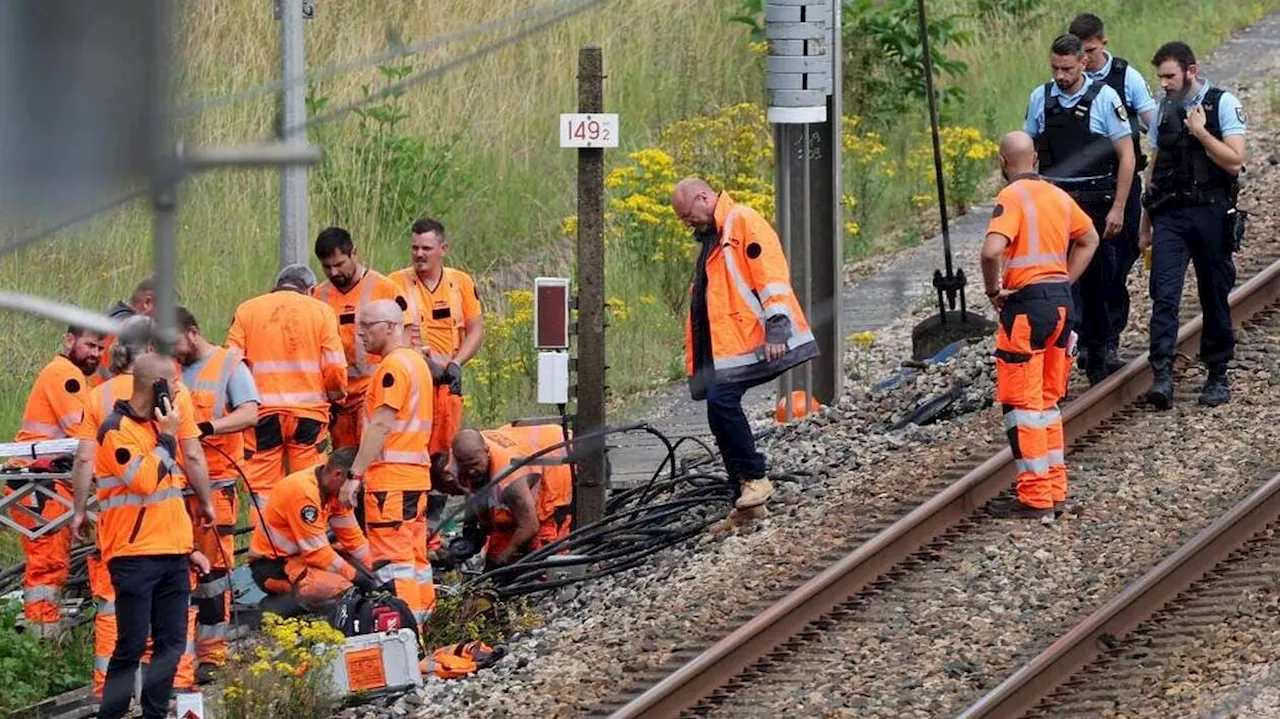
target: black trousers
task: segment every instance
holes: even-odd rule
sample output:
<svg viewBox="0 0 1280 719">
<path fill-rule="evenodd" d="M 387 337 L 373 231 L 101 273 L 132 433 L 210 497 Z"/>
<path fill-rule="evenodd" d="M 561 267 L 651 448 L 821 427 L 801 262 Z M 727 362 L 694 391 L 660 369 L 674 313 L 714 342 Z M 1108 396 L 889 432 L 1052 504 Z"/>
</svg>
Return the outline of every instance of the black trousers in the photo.
<svg viewBox="0 0 1280 719">
<path fill-rule="evenodd" d="M 102 719 L 118 719 L 128 712 L 140 660 L 145 650 L 148 636 L 153 639 L 153 653 L 142 679 L 141 704 L 144 717 L 162 719 L 167 716 L 177 666 L 186 646 L 186 634 L 190 589 L 188 559 L 186 555 L 163 555 L 157 556 L 118 557 L 109 561 L 108 568 L 116 595 L 118 637 L 114 652 L 109 662 L 98 717 Z"/>
<path fill-rule="evenodd" d="M 1088 266 L 1072 288 L 1073 304 L 1078 312 L 1075 330 L 1078 336 L 1078 346 L 1089 365 L 1100 365 L 1111 331 L 1111 316 L 1110 311 L 1116 280 L 1116 245 L 1114 241 L 1102 239 Z M 1106 217 L 1112 205 L 1108 202 L 1080 203 L 1081 207 L 1091 218 L 1100 238 L 1106 228 Z"/>
<path fill-rule="evenodd" d="M 1141 254 L 1138 244 L 1142 212 L 1141 203 L 1142 183 L 1140 177 L 1135 175 L 1126 205 L 1123 229 L 1119 235 L 1109 240 L 1102 241 L 1112 243 L 1114 255 L 1113 271 L 1109 287 L 1111 291 L 1107 304 L 1109 330 L 1107 344 L 1111 347 L 1118 347 L 1121 335 L 1128 323 L 1130 311 L 1130 298 L 1126 281 L 1129 274 Z"/>
<path fill-rule="evenodd" d="M 1208 365 L 1224 364 L 1232 358 L 1235 344 L 1230 317 L 1228 297 L 1236 279 L 1236 271 L 1233 263 L 1231 239 L 1226 227 L 1228 207 L 1225 200 L 1165 210 L 1153 218 L 1152 266 L 1150 288 L 1153 304 L 1150 333 L 1150 356 L 1152 363 L 1172 361 L 1179 322 L 1179 310 L 1188 262 L 1194 266 L 1204 323 L 1200 349 L 1201 359 Z"/>
</svg>

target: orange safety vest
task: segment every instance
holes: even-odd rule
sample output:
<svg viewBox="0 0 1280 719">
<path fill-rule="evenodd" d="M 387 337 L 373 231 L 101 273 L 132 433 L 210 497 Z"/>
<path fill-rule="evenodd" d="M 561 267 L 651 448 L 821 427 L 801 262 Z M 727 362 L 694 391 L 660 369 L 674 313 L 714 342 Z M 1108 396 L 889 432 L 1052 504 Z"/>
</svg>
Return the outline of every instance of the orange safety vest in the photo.
<svg viewBox="0 0 1280 719">
<path fill-rule="evenodd" d="M 1070 241 L 1087 233 L 1094 226 L 1088 216 L 1064 190 L 1036 176 L 1018 178 L 998 192 L 987 234 L 1001 234 L 1010 240 L 1004 251 L 1004 274 L 1001 282 L 1005 289 L 1014 290 L 1039 282 L 1067 282 L 1069 278 L 1067 260 Z"/>
<path fill-rule="evenodd" d="M 221 419 L 225 416 L 228 399 L 228 387 L 232 374 L 244 360 L 238 351 L 217 347 L 195 378 L 190 387 L 196 423 Z M 210 448 L 205 454 L 209 478 L 213 481 L 233 480 L 240 475 L 232 460 L 242 458 L 244 451 L 244 435 L 242 431 L 225 434 L 214 434 L 202 439 Z"/>
<path fill-rule="evenodd" d="M 403 346 L 393 350 L 381 360 L 366 395 L 362 421 L 367 425 L 376 409 L 383 406 L 394 407 L 397 415 L 387 433 L 381 450 L 368 469 L 368 488 L 373 491 L 406 490 L 425 490 L 430 488 L 428 441 L 431 433 L 433 416 L 433 387 L 430 371 L 425 360 L 418 352 Z"/>
<path fill-rule="evenodd" d="M 65 438 L 70 436 L 70 431 L 80 422 L 88 395 L 87 379 L 81 370 L 65 356 L 58 355 L 43 368 L 37 377 L 25 405 L 20 428 L 15 437 L 16 442 L 30 442 Z"/>
<path fill-rule="evenodd" d="M 392 273 L 390 277 L 400 289 L 407 304 L 407 312 L 418 326 L 421 345 L 451 357 L 456 352 L 464 338 L 469 306 L 473 316 L 479 314 L 479 302 L 473 279 L 469 274 L 454 268 L 444 267 L 439 285 L 433 294 L 421 280 L 413 268 L 409 267 Z M 438 300 L 441 284 L 446 289 L 443 303 Z"/>
<path fill-rule="evenodd" d="M 750 207 L 735 204 L 727 192 L 721 192 L 713 215 L 721 237 L 706 259 L 706 302 L 715 380 L 720 383 L 757 380 L 772 377 L 818 355 L 817 343 L 790 284 L 790 271 L 777 236 L 767 220 Z M 765 358 L 767 320 L 779 316 L 789 319 L 788 334 L 782 339 L 789 350 L 773 362 Z M 695 372 L 695 352 L 691 308 L 686 318 L 686 371 L 691 378 Z"/>
<path fill-rule="evenodd" d="M 282 559 L 298 557 L 311 567 L 340 574 L 348 580 L 355 580 L 355 568 L 333 549 L 326 533 L 331 527 L 344 548 L 360 561 L 368 561 L 369 548 L 352 509 L 342 507 L 335 497 L 322 501 L 316 466 L 288 475 L 273 488 L 270 502 L 264 511 L 265 531 L 262 522 L 255 521 L 250 546 L 250 557 Z"/>
<path fill-rule="evenodd" d="M 133 391 L 133 374 L 126 373 L 116 375 L 90 391 L 85 407 L 82 420 L 71 431 L 71 436 L 81 440 L 96 441 L 98 429 L 119 402 L 129 400 Z M 199 438 L 199 433 L 194 404 L 191 398 L 191 394 L 180 381 L 176 381 L 171 388 L 174 405 L 177 409 L 180 417 L 180 427 L 177 440 Z M 179 446 L 178 459 L 180 464 L 185 463 L 185 459 Z"/>
<path fill-rule="evenodd" d="M 503 498 L 503 491 L 515 481 L 528 481 L 534 498 L 538 521 L 543 522 L 553 516 L 558 508 L 569 504 L 572 500 L 572 475 L 568 464 L 540 465 L 535 462 L 514 471 L 496 482 L 492 482 L 521 459 L 530 457 L 565 440 L 563 429 L 558 425 L 504 426 L 481 433 L 489 449 L 490 463 L 490 480 L 488 501 L 484 503 L 489 527 L 501 530 L 515 529 L 516 519 Z M 562 447 L 541 455 L 539 459 L 563 459 L 566 455 L 566 448 Z"/>
<path fill-rule="evenodd" d="M 338 318 L 339 332 L 345 353 L 348 379 L 347 394 L 348 404 L 355 404 L 359 402 L 380 360 L 380 356 L 368 354 L 356 335 L 356 313 L 371 302 L 381 300 L 394 300 L 404 309 L 406 302 L 401 296 L 399 288 L 395 283 L 383 275 L 371 269 L 365 269 L 357 283 L 345 292 L 338 290 L 329 280 L 313 288 L 312 295 L 328 305 Z"/>
<path fill-rule="evenodd" d="M 253 374 L 260 397 L 260 415 L 284 412 L 322 422 L 328 422 L 329 394 L 344 394 L 347 386 L 346 361 L 336 317 L 331 309 L 318 299 L 292 291 L 281 290 L 247 300 L 238 307 L 227 337 L 227 347 L 240 351 Z"/>
<path fill-rule="evenodd" d="M 155 423 L 136 416 L 126 400 L 117 403 L 98 429 L 94 469 L 97 482 L 98 516 L 98 540 L 104 562 L 123 556 L 189 554 L 193 548 L 193 529 L 183 496 L 184 475 L 177 461 L 177 444 L 175 438 L 159 435 Z"/>
</svg>

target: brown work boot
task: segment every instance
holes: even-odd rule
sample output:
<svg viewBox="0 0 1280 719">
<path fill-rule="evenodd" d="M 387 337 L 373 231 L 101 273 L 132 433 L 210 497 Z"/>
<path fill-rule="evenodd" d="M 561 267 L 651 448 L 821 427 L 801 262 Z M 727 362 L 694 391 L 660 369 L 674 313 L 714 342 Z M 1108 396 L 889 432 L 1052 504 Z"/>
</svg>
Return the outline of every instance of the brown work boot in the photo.
<svg viewBox="0 0 1280 719">
<path fill-rule="evenodd" d="M 725 518 L 711 527 L 710 531 L 713 536 L 729 532 L 745 523 L 754 519 L 762 519 L 769 515 L 768 507 L 761 505 L 745 509 L 733 508 Z"/>
<path fill-rule="evenodd" d="M 734 504 L 737 509 L 743 510 L 764 505 L 773 493 L 772 483 L 766 478 L 761 478 L 744 480 L 741 484 L 741 491 L 740 496 Z"/>
</svg>

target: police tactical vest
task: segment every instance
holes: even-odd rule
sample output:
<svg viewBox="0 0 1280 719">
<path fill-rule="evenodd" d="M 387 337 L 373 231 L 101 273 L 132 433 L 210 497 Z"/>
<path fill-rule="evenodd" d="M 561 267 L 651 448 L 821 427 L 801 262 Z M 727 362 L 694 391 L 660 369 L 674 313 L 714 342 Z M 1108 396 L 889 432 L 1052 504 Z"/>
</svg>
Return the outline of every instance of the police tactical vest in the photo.
<svg viewBox="0 0 1280 719">
<path fill-rule="evenodd" d="M 1110 71 L 1103 81 L 1115 91 L 1123 104 L 1127 113 L 1134 147 L 1135 167 L 1135 173 L 1144 170 L 1147 165 L 1147 159 L 1142 149 L 1142 135 L 1138 112 L 1127 100 L 1125 83 L 1127 70 L 1129 66 L 1126 60 L 1113 56 Z"/>
<path fill-rule="evenodd" d="M 1040 173 L 1046 177 L 1063 178 L 1076 178 L 1106 176 L 1114 178 L 1118 168 L 1118 160 L 1112 141 L 1107 137 L 1095 134 L 1090 129 L 1090 108 L 1105 84 L 1094 81 L 1074 108 L 1065 108 L 1051 92 L 1054 83 L 1044 85 L 1044 130 L 1036 139 L 1036 147 L 1040 160 Z"/>
<path fill-rule="evenodd" d="M 1177 103 L 1166 99 L 1161 107 L 1157 142 L 1158 152 L 1151 182 L 1162 195 L 1185 195 L 1193 202 L 1204 202 L 1228 198 L 1235 189 L 1237 178 L 1219 167 L 1209 156 L 1202 143 L 1193 137 L 1185 126 L 1186 110 Z M 1223 90 L 1210 87 L 1201 103 L 1206 117 L 1206 129 L 1214 138 L 1222 139 L 1218 110 Z"/>
</svg>

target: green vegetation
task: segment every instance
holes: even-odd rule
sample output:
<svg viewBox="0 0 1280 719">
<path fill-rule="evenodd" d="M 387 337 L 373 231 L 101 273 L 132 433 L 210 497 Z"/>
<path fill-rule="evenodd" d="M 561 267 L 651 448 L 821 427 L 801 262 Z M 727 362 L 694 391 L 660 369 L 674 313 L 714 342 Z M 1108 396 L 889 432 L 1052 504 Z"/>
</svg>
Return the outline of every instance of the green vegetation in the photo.
<svg viewBox="0 0 1280 719">
<path fill-rule="evenodd" d="M 92 624 L 85 624 L 64 632 L 53 640 L 39 640 L 34 633 L 15 631 L 15 623 L 22 611 L 21 601 L 8 602 L 0 601 L 0 686 L 5 687 L 0 693 L 0 716 L 6 716 L 11 712 L 47 697 L 56 695 L 83 686 L 89 681 L 92 662 Z"/>
<path fill-rule="evenodd" d="M 610 390 L 620 396 L 682 374 L 682 297 L 687 276 L 685 234 L 647 206 L 619 205 L 637 193 L 662 206 L 662 183 L 624 173 L 662 158 L 629 154 L 658 148 L 673 160 L 662 173 L 724 172 L 707 164 L 718 154 L 705 147 L 682 154 L 681 138 L 709 137 L 707 128 L 719 123 L 755 145 L 749 173 L 724 177 L 727 185 L 771 204 L 771 132 L 746 122 L 763 102 L 763 49 L 752 36 L 759 0 L 617 0 L 554 29 L 314 131 L 310 138 L 326 150 L 324 163 L 311 171 L 311 234 L 331 223 L 350 227 L 367 262 L 385 272 L 407 264 L 407 225 L 418 213 L 441 216 L 453 237 L 451 261 L 476 275 L 496 330 L 467 378 L 469 422 L 490 425 L 533 410 L 526 292 L 534 275 L 568 273 L 572 250 L 563 221 L 574 214 L 574 153 L 556 147 L 556 114 L 575 108 L 577 47 L 595 41 L 605 49 L 606 107 L 621 114 L 624 146 L 607 154 L 617 185 L 609 190 Z M 920 50 L 911 0 L 845 0 L 847 202 L 850 259 L 897 249 L 927 232 L 932 178 L 927 159 Z M 1028 91 L 1047 77 L 1046 47 L 1080 7 L 1064 0 L 948 0 L 930 3 L 946 125 L 953 128 L 954 174 L 978 197 L 991 162 L 987 140 L 1020 123 Z M 188 180 L 180 193 L 180 291 L 213 338 L 220 339 L 237 303 L 267 288 L 276 267 L 277 176 L 264 172 L 215 172 Z M 101 309 L 124 294 L 150 267 L 150 220 L 145 203 L 136 203 L 0 260 L 0 285 Z M 274 80 L 278 76 L 276 28 L 269 4 L 230 0 L 183 5 L 179 95 L 192 99 Z M 392 35 L 414 41 L 539 5 L 544 0 L 401 2 L 325 4 L 306 28 L 308 65 L 316 67 L 383 50 Z M 1107 20 L 1111 46 L 1145 72 L 1149 53 L 1162 41 L 1179 36 L 1204 53 L 1226 35 L 1280 5 L 1280 0 L 1215 0 L 1190 5 L 1172 0 L 1099 0 L 1089 8 Z M 1 319 L 10 369 L 0 381 L 0 431 L 13 431 L 32 376 L 59 346 L 59 327 L 10 313 Z M 494 39 L 490 36 L 316 83 L 308 94 L 312 113 L 340 106 Z M 268 95 L 184 119 L 179 133 L 190 143 L 225 144 L 269 137 L 275 122 L 276 101 Z"/>
</svg>

